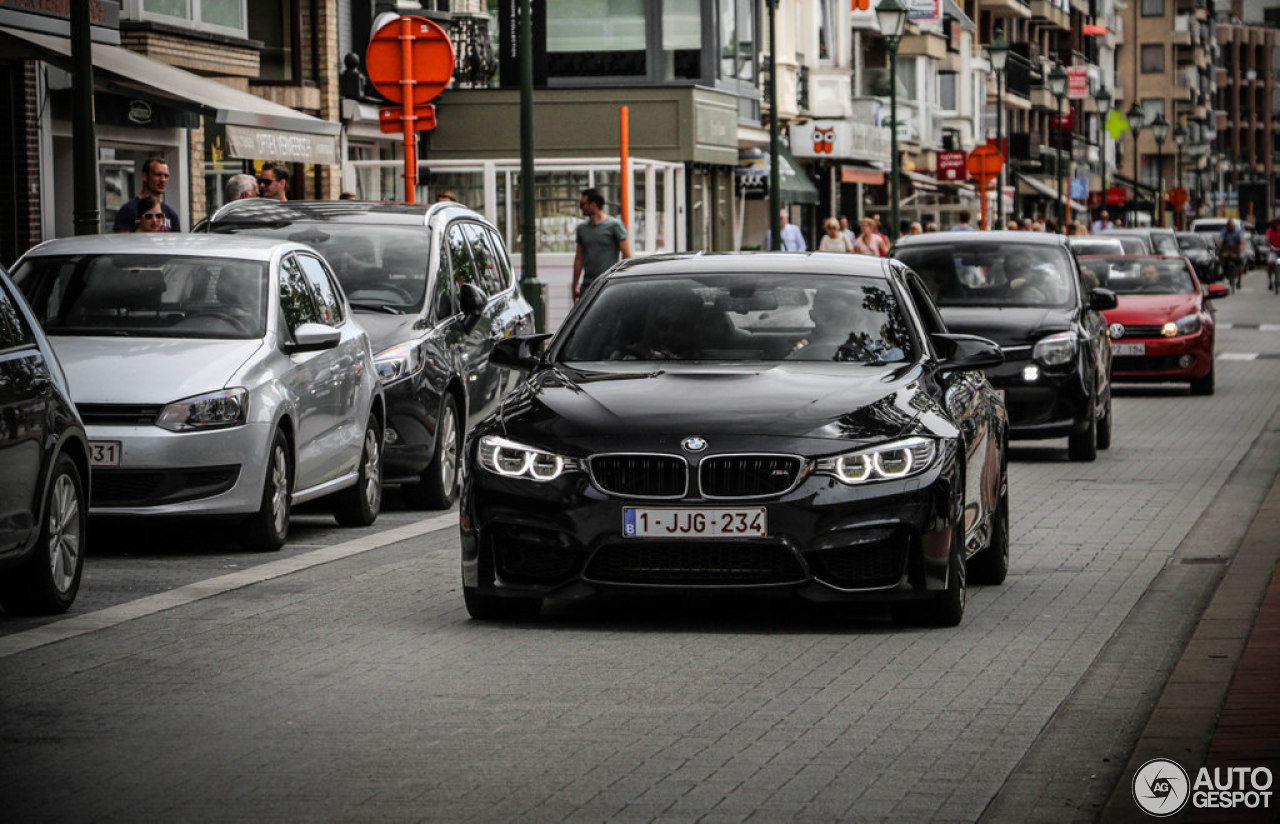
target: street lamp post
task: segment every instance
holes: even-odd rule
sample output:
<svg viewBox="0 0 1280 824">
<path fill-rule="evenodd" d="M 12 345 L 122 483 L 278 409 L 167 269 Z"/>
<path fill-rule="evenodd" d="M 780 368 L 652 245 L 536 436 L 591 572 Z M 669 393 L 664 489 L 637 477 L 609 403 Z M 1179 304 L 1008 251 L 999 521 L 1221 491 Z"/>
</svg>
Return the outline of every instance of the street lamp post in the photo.
<svg viewBox="0 0 1280 824">
<path fill-rule="evenodd" d="M 1093 93 L 1095 102 L 1102 124 L 1100 131 L 1099 143 L 1101 167 L 1101 207 L 1100 211 L 1105 212 L 1107 208 L 1107 163 L 1105 141 L 1107 135 L 1106 126 L 1107 117 L 1112 105 L 1111 91 L 1100 83 Z"/>
<path fill-rule="evenodd" d="M 1063 159 L 1065 138 L 1063 132 L 1063 102 L 1065 97 L 1068 80 L 1067 74 L 1061 63 L 1056 63 L 1049 75 L 1048 80 L 1050 92 L 1057 100 L 1057 106 L 1058 150 L 1055 159 L 1055 167 L 1057 182 L 1057 190 L 1059 201 L 1061 229 L 1065 233 L 1070 217 L 1070 211 L 1066 206 L 1067 201 L 1063 192 Z"/>
<path fill-rule="evenodd" d="M 1179 190 L 1183 190 L 1183 174 L 1182 153 L 1187 141 L 1187 130 L 1180 121 L 1173 126 L 1172 136 L 1176 151 L 1176 158 L 1175 165 L 1177 186 Z M 1185 200 L 1182 207 L 1178 207 L 1175 216 L 1175 225 L 1179 231 L 1183 230 L 1185 206 Z"/>
<path fill-rule="evenodd" d="M 907 7 L 899 0 L 881 0 L 876 10 L 879 26 L 889 54 L 891 157 L 890 195 L 891 221 L 889 228 L 890 237 L 896 239 L 899 230 L 900 214 L 899 194 L 900 160 L 898 149 L 898 131 L 896 77 L 896 63 L 898 46 L 905 27 L 908 11 Z"/>
<path fill-rule="evenodd" d="M 1010 47 L 1004 37 L 1002 28 L 996 28 L 994 38 L 987 46 L 988 59 L 997 81 L 997 100 L 996 145 L 1001 154 L 1002 163 L 997 183 L 996 229 L 1004 229 L 1003 201 L 1005 152 L 1003 142 L 1003 76 Z"/>
<path fill-rule="evenodd" d="M 1152 130 L 1157 146 L 1156 190 L 1159 218 L 1159 226 L 1163 227 L 1165 223 L 1165 214 L 1163 196 L 1163 145 L 1168 136 L 1170 129 L 1170 124 L 1162 113 L 1158 113 L 1152 124 Z"/>
<path fill-rule="evenodd" d="M 1139 149 L 1138 144 L 1140 132 L 1146 122 L 1146 112 L 1136 100 L 1126 114 L 1129 127 L 1134 136 L 1133 181 L 1133 206 L 1130 218 L 1130 223 L 1136 225 L 1137 219 L 1137 203 L 1139 195 L 1138 189 L 1139 173 Z"/>
</svg>

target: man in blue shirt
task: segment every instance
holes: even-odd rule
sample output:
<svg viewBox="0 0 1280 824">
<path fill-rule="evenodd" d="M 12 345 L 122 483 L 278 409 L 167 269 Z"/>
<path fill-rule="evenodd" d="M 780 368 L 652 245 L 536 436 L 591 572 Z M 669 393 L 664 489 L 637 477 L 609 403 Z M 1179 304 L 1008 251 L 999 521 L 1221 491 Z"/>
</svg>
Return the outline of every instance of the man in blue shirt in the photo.
<svg viewBox="0 0 1280 824">
<path fill-rule="evenodd" d="M 958 218 L 959 222 L 951 227 L 950 231 L 975 231 L 974 227 L 970 225 L 971 213 L 967 210 L 962 210 L 958 212 Z"/>
<path fill-rule="evenodd" d="M 139 218 L 138 209 L 140 201 L 147 197 L 152 197 L 161 202 L 166 232 L 180 232 L 181 228 L 178 214 L 174 208 L 164 201 L 164 195 L 170 176 L 169 168 L 163 157 L 157 155 L 148 158 L 143 166 L 141 175 L 143 187 L 139 195 L 122 204 L 115 216 L 113 227 L 114 233 L 131 233 L 136 231 Z"/>
<path fill-rule="evenodd" d="M 786 209 L 780 211 L 781 239 L 781 251 L 807 251 L 807 246 L 800 228 L 790 223 Z M 766 251 L 773 251 L 771 232 L 766 232 Z"/>
</svg>

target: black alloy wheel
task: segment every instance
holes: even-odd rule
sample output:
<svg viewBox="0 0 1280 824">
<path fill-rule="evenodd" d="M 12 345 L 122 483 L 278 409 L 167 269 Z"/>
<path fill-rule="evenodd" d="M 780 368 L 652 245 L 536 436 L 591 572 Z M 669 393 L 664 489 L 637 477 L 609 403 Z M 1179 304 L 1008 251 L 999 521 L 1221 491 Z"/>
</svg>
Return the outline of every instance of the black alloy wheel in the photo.
<svg viewBox="0 0 1280 824">
<path fill-rule="evenodd" d="M 44 500 L 43 521 L 35 550 L 22 566 L 0 578 L 0 605 L 10 615 L 35 615 L 64 613 L 74 602 L 82 577 L 87 529 L 88 505 L 80 472 L 74 461 L 64 453 L 57 458 Z"/>
<path fill-rule="evenodd" d="M 416 509 L 444 510 L 450 508 L 457 499 L 459 487 L 459 464 L 462 446 L 462 434 L 456 402 L 451 395 L 445 395 L 437 423 L 434 454 L 431 464 L 421 473 L 419 483 L 402 486 L 402 496 L 407 506 Z"/>
</svg>

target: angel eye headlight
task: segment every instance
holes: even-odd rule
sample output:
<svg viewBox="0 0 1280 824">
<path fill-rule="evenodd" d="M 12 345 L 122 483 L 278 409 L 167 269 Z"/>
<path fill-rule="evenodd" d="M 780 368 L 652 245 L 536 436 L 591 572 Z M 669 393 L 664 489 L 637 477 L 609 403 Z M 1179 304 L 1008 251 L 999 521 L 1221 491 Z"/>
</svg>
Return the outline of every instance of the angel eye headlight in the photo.
<svg viewBox="0 0 1280 824">
<path fill-rule="evenodd" d="M 495 436 L 485 436 L 480 441 L 478 455 L 481 466 L 493 473 L 509 478 L 523 478 L 540 482 L 553 481 L 567 472 L 578 471 L 581 464 L 576 459 L 551 453 Z"/>
<path fill-rule="evenodd" d="M 922 473 L 930 467 L 937 453 L 935 441 L 927 438 L 916 437 L 881 445 L 834 457 L 818 460 L 816 469 L 818 473 L 832 475 L 845 484 L 854 484 L 903 478 Z"/>
</svg>

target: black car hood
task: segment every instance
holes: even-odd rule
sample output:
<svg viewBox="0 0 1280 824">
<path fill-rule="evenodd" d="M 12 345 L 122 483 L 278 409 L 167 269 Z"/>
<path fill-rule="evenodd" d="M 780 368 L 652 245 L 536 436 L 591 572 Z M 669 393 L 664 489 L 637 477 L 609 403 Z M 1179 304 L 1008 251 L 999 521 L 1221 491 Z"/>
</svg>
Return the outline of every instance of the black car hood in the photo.
<svg viewBox="0 0 1280 824">
<path fill-rule="evenodd" d="M 369 337 L 371 346 L 375 354 L 402 343 L 420 337 L 424 328 L 421 316 L 417 314 L 394 314 L 377 311 L 361 310 L 357 309 L 355 313 L 359 323 L 366 331 Z"/>
<path fill-rule="evenodd" d="M 1059 308 L 1019 307 L 945 307 L 940 310 L 949 332 L 979 335 L 1006 347 L 1033 344 L 1045 335 L 1070 329 L 1075 319 L 1075 311 Z"/>
<path fill-rule="evenodd" d="M 713 448 L 759 439 L 876 442 L 922 431 L 951 434 L 954 429 L 928 394 L 921 390 L 922 367 L 914 364 L 876 367 L 841 364 L 757 364 L 749 365 L 636 363 L 600 371 L 562 366 L 538 371 L 505 399 L 496 421 L 509 437 L 532 439 L 545 448 L 591 451 L 634 448 L 675 449 L 683 438 L 696 434 L 712 441 Z"/>
</svg>

